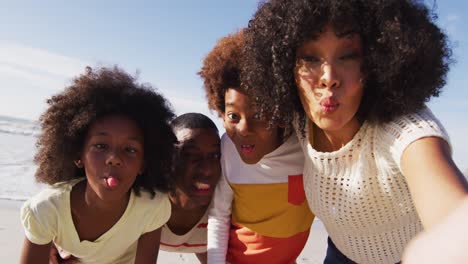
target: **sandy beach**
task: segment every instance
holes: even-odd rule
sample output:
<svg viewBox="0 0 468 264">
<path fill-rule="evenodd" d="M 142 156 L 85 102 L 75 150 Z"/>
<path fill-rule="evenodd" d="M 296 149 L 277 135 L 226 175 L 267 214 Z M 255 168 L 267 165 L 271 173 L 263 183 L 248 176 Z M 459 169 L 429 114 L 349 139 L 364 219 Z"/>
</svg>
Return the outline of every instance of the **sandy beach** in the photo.
<svg viewBox="0 0 468 264">
<path fill-rule="evenodd" d="M 0 200 L 0 255 L 1 263 L 18 263 L 24 237 L 19 217 L 19 210 L 22 203 L 18 201 L 4 200 Z M 327 234 L 321 222 L 316 220 L 314 223 L 309 239 L 303 251 L 297 261 L 298 264 L 318 264 L 323 262 L 324 254 L 325 256 Z M 199 263 L 193 254 L 183 254 L 171 253 L 159 251 L 158 263 L 166 264 Z"/>
</svg>

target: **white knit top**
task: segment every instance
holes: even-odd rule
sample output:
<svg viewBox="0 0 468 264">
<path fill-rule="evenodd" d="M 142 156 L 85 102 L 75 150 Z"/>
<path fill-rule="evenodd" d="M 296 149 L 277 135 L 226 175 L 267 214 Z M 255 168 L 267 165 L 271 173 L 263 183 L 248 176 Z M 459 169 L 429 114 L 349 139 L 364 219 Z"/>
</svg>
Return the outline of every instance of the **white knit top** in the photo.
<svg viewBox="0 0 468 264">
<path fill-rule="evenodd" d="M 349 258 L 358 263 L 396 263 L 400 261 L 405 245 L 423 228 L 412 201 L 408 187 L 404 177 L 401 172 L 401 156 L 408 145 L 421 138 L 431 136 L 440 137 L 449 142 L 447 133 L 439 122 L 427 108 L 417 113 L 404 116 L 386 124 L 374 124 L 364 123 L 353 139 L 337 151 L 325 153 L 316 151 L 309 143 L 308 134 L 308 124 L 306 124 L 305 138 L 300 136 L 300 141 L 306 157 L 304 172 L 304 186 L 309 205 L 314 214 L 323 222 L 329 235 L 339 250 Z"/>
</svg>

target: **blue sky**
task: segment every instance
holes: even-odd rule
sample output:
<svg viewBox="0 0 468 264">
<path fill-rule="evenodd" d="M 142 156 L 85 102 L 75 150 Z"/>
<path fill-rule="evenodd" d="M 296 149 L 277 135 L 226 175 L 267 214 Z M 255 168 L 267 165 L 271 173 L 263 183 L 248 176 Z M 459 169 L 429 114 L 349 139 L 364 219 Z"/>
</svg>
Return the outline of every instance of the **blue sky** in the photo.
<svg viewBox="0 0 468 264">
<path fill-rule="evenodd" d="M 45 99 L 62 90 L 72 77 L 83 72 L 84 66 L 108 66 L 117 64 L 132 73 L 140 71 L 140 81 L 152 83 L 170 100 L 178 114 L 193 111 L 209 114 L 205 101 L 200 78 L 196 75 L 202 60 L 219 38 L 246 25 L 258 6 L 257 0 L 213 0 L 131 1 L 107 0 L 93 1 L 89 0 L 73 1 L 6 1 L 0 0 L 0 78 L 2 82 L 0 89 L 0 114 L 29 119 L 37 119 L 46 106 Z M 437 2 L 438 24 L 445 29 L 451 41 L 456 62 L 452 67 L 448 79 L 448 84 L 440 97 L 432 100 L 429 105 L 445 126 L 451 136 L 455 161 L 463 171 L 468 169 L 468 88 L 468 28 L 462 25 L 467 23 L 468 5 L 465 1 L 441 0 Z M 426 1 L 432 6 L 434 1 Z"/>
</svg>

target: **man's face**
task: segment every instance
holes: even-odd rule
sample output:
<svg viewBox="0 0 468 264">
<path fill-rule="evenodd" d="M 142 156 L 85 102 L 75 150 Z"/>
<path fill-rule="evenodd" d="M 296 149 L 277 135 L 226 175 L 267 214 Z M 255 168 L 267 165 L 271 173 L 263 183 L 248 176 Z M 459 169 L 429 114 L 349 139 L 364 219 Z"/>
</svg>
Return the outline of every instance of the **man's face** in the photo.
<svg viewBox="0 0 468 264">
<path fill-rule="evenodd" d="M 213 129 L 201 128 L 190 129 L 184 128 L 175 132 L 179 143 L 179 155 L 176 164 L 176 186 L 175 197 L 179 202 L 181 207 L 196 207 L 209 205 L 213 196 L 214 190 L 221 174 L 220 157 L 220 139 L 217 131 Z"/>
</svg>

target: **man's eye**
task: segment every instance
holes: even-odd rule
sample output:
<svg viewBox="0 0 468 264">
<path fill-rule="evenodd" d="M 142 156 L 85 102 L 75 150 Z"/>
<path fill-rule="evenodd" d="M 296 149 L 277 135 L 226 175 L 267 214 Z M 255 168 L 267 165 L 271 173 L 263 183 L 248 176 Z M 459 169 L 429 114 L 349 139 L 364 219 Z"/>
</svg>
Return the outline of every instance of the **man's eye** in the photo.
<svg viewBox="0 0 468 264">
<path fill-rule="evenodd" d="M 211 155 L 212 159 L 219 160 L 221 157 L 221 153 L 214 153 Z"/>
<path fill-rule="evenodd" d="M 136 153 L 137 151 L 137 149 L 132 147 L 126 147 L 125 150 L 129 153 Z"/>
</svg>

